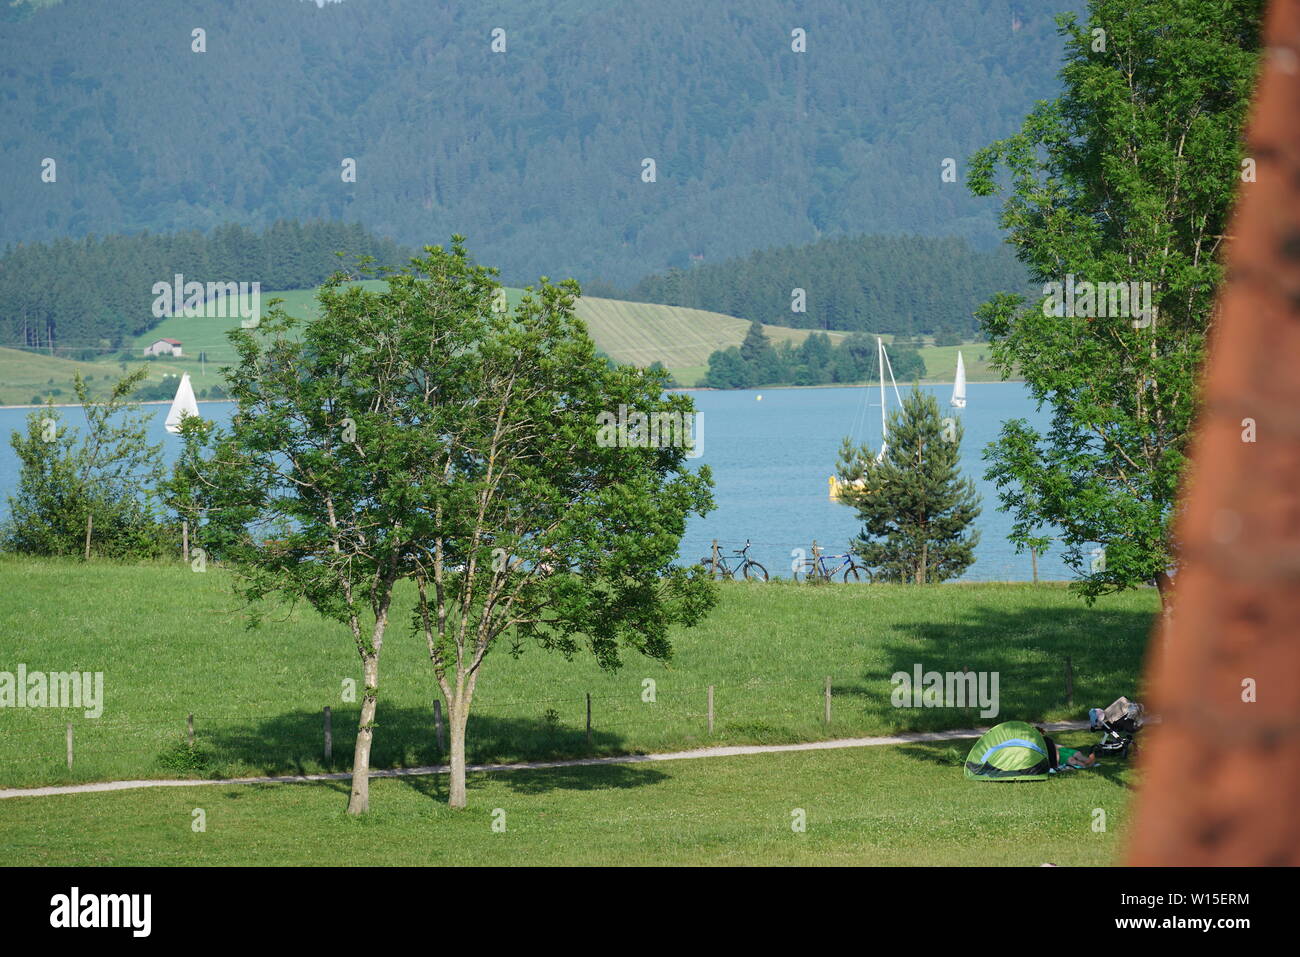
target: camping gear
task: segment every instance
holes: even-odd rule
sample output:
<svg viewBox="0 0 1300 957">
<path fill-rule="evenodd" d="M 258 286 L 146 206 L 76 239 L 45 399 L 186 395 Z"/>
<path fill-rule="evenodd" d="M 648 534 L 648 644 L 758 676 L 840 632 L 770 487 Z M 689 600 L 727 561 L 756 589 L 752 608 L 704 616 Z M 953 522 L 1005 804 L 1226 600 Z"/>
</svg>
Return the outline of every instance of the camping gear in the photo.
<svg viewBox="0 0 1300 957">
<path fill-rule="evenodd" d="M 1092 708 L 1089 712 L 1090 730 L 1102 732 L 1101 740 L 1096 750 L 1103 754 L 1115 754 L 1126 759 L 1131 750 L 1136 751 L 1135 736 L 1144 723 L 1144 706 L 1122 696 L 1105 709 Z"/>
<path fill-rule="evenodd" d="M 971 750 L 965 763 L 965 777 L 973 780 L 992 781 L 1045 780 L 1057 765 L 1056 745 L 1035 727 L 1023 721 L 1009 721 L 1001 723 L 983 734 Z"/>
</svg>

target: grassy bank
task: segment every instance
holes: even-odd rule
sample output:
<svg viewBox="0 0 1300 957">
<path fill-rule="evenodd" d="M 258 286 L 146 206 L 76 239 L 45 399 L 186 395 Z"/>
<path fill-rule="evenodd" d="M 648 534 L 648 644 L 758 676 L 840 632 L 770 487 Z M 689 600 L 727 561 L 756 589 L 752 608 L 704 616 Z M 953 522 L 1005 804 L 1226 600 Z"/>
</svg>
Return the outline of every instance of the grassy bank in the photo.
<svg viewBox="0 0 1300 957">
<path fill-rule="evenodd" d="M 603 673 L 585 658 L 570 662 L 529 647 L 516 659 L 503 647 L 488 659 L 468 731 L 472 762 L 684 749 L 707 743 L 779 743 L 900 730 L 935 730 L 1016 718 L 1049 720 L 1081 716 L 1084 709 L 1134 692 L 1157 596 L 1145 590 L 1104 599 L 1091 608 L 1054 585 L 825 586 L 731 583 L 704 626 L 674 636 L 676 656 L 666 667 L 632 656 L 618 673 Z M 344 629 L 306 609 L 280 609 L 257 631 L 247 630 L 227 572 L 215 567 L 200 575 L 183 565 L 128 565 L 0 558 L 0 670 L 104 672 L 105 706 L 98 720 L 62 709 L 0 709 L 0 786 L 28 786 L 148 776 L 238 775 L 322 770 L 322 707 L 333 708 L 335 770 L 349 767 L 358 707 L 343 698 L 347 682 L 360 684 L 357 656 Z M 377 767 L 434 763 L 441 758 L 432 734 L 434 686 L 422 643 L 404 630 L 404 608 L 385 648 L 374 759 Z M 1001 713 L 989 720 L 972 708 L 894 708 L 889 675 L 917 665 L 935 671 L 998 671 Z M 1075 705 L 1065 704 L 1063 663 L 1068 654 L 1074 663 Z M 197 751 L 181 748 L 187 714 L 195 714 Z M 715 685 L 716 733 L 706 733 L 707 686 Z M 833 680 L 833 722 L 822 721 L 825 676 Z M 74 726 L 74 770 L 65 765 L 66 723 Z M 592 696 L 593 729 L 590 747 L 585 734 L 586 695 Z"/>
</svg>

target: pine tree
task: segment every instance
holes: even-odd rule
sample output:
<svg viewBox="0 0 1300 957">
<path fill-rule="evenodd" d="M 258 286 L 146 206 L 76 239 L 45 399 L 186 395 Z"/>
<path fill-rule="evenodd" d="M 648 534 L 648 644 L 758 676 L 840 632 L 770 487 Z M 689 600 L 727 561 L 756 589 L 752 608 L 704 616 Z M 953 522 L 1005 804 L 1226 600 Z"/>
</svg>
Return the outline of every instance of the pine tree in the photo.
<svg viewBox="0 0 1300 957">
<path fill-rule="evenodd" d="M 850 547 L 872 571 L 875 580 L 918 583 L 937 582 L 956 577 L 972 564 L 980 533 L 969 527 L 980 512 L 979 498 L 972 481 L 960 477 L 958 463 L 963 428 L 958 418 L 942 418 L 936 398 L 914 387 L 899 410 L 891 413 L 885 453 L 881 459 L 864 444 L 857 449 L 845 438 L 837 468 L 838 479 L 850 488 L 843 500 L 854 508 L 864 527 Z"/>
<path fill-rule="evenodd" d="M 741 356 L 748 362 L 757 362 L 767 354 L 772 348 L 770 341 L 765 334 L 761 323 L 757 321 L 752 321 L 740 347 Z"/>
</svg>

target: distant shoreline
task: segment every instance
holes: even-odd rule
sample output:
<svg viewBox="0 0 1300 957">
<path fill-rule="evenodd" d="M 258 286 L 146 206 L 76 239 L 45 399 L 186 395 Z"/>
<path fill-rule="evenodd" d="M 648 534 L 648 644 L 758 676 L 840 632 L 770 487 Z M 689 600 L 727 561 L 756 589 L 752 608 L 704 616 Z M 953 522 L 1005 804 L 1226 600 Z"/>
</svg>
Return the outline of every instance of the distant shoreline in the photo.
<svg viewBox="0 0 1300 957">
<path fill-rule="evenodd" d="M 32 404 L 0 405 L 0 410 L 9 409 L 38 409 L 52 407 L 57 409 L 68 408 L 81 408 L 81 403 L 55 403 L 50 406 L 43 404 Z M 145 400 L 132 404 L 145 405 L 170 405 L 174 400 L 169 398 L 162 400 Z M 195 399 L 199 405 L 210 403 L 235 401 L 231 399 L 212 399 Z"/>
<path fill-rule="evenodd" d="M 763 390 L 777 390 L 845 388 L 877 388 L 878 382 L 853 384 L 827 383 L 816 385 L 767 385 L 741 389 L 720 389 L 704 386 L 673 386 L 666 390 L 674 392 L 695 392 L 700 391 L 733 392 Z M 1016 383 L 1024 383 L 1024 379 L 974 381 L 967 379 L 967 385 Z M 0 410 L 11 409 L 35 409 L 46 408 L 46 404 L 15 404 L 13 405 L 0 405 Z M 174 400 L 149 400 L 137 403 L 141 405 L 168 405 Z M 935 381 L 921 381 L 921 386 L 951 386 L 953 382 Z M 52 407 L 57 409 L 68 408 L 81 408 L 80 403 L 55 403 Z M 200 404 L 235 401 L 231 399 L 209 399 L 195 400 Z"/>
<path fill-rule="evenodd" d="M 672 386 L 667 391 L 692 392 L 696 391 L 737 392 L 741 391 L 807 389 L 850 388 L 878 388 L 879 382 L 851 383 L 826 383 L 815 385 L 794 385 L 790 384 L 757 386 L 741 388 L 727 389 L 704 386 Z M 1026 380 L 1018 378 L 1001 380 L 967 380 L 967 385 L 999 384 L 1016 383 L 1023 384 Z M 950 386 L 955 383 L 948 381 L 935 381 L 923 380 L 918 383 L 922 386 Z"/>
</svg>

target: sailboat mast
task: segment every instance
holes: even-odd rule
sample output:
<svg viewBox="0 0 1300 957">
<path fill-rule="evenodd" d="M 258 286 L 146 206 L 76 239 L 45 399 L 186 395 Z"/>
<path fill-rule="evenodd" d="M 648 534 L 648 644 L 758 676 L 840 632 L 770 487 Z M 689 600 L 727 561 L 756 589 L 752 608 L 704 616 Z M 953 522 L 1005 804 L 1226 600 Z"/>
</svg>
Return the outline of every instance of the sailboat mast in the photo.
<svg viewBox="0 0 1300 957">
<path fill-rule="evenodd" d="M 879 384 L 881 404 L 882 430 L 882 449 L 885 442 L 887 431 L 886 416 L 884 375 L 885 369 L 885 357 L 883 343 L 883 339 L 877 336 L 878 348 L 878 355 L 880 380 Z"/>
</svg>

